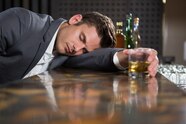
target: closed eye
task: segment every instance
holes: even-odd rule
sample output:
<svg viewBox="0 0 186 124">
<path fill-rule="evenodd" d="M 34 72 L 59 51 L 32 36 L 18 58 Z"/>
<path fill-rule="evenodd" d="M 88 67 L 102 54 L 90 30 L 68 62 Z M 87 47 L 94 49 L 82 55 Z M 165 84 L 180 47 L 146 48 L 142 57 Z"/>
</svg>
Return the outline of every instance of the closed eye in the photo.
<svg viewBox="0 0 186 124">
<path fill-rule="evenodd" d="M 84 33 L 82 32 L 81 32 L 79 37 L 80 41 L 82 41 L 85 45 L 86 41 L 86 37 Z"/>
<path fill-rule="evenodd" d="M 83 48 L 83 53 L 88 53 L 89 51 L 85 48 Z"/>
</svg>

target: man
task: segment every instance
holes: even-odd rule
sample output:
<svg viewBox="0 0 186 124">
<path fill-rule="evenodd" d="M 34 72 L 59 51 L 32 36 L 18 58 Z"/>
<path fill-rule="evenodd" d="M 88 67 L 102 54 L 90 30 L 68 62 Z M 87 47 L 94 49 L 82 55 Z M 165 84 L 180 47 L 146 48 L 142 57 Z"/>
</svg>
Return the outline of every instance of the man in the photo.
<svg viewBox="0 0 186 124">
<path fill-rule="evenodd" d="M 115 35 L 114 26 L 111 19 L 101 14 L 96 12 L 88 13 L 83 15 L 79 14 L 72 16 L 68 21 L 62 18 L 54 20 L 48 15 L 35 13 L 30 11 L 23 8 L 12 8 L 0 13 L 0 79 L 1 83 L 24 78 L 39 74 L 47 70 L 55 68 L 61 65 L 68 67 L 80 67 L 94 69 L 101 68 L 97 70 L 110 70 L 108 71 L 118 70 L 118 66 L 127 67 L 127 50 L 118 52 L 119 49 L 110 48 L 115 46 Z M 155 52 L 152 52 L 150 56 L 152 63 L 149 67 L 154 66 L 155 69 L 152 72 L 149 68 L 149 72 L 156 73 L 158 59 L 157 61 Z M 71 56 L 79 56 L 77 57 L 69 57 Z"/>
</svg>

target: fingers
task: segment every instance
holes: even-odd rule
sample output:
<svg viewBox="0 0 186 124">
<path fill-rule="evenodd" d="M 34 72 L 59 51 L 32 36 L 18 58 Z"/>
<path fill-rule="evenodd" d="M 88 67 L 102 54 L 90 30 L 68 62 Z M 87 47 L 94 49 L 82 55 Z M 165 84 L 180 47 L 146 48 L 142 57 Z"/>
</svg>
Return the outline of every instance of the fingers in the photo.
<svg viewBox="0 0 186 124">
<path fill-rule="evenodd" d="M 149 55 L 147 60 L 150 64 L 148 68 L 149 75 L 152 77 L 155 77 L 157 73 L 159 62 L 159 58 L 158 60 L 157 54 L 158 54 L 156 50 L 149 48 L 144 48 L 147 49 L 147 52 Z"/>
<path fill-rule="evenodd" d="M 158 69 L 159 63 L 158 57 L 156 55 L 154 58 L 150 63 L 149 68 L 148 66 L 148 71 L 150 76 L 155 77 Z M 153 58 L 153 57 L 152 56 L 152 58 Z"/>
<path fill-rule="evenodd" d="M 157 56 L 157 51 L 153 49 L 149 49 L 148 52 L 149 55 L 148 60 L 150 62 L 154 60 L 154 59 L 158 59 L 156 58 Z"/>
</svg>

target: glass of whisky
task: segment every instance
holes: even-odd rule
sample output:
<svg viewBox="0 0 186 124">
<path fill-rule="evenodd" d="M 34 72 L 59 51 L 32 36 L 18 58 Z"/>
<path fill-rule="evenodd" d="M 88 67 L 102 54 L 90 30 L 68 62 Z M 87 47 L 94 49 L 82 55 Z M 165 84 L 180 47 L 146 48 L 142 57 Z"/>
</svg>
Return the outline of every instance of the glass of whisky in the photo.
<svg viewBox="0 0 186 124">
<path fill-rule="evenodd" d="M 128 62 L 129 63 L 128 74 L 130 78 L 139 78 L 148 76 L 148 70 L 149 62 L 147 60 L 149 55 L 148 53 L 148 49 L 140 48 L 135 48 L 133 49 L 129 49 Z"/>
</svg>

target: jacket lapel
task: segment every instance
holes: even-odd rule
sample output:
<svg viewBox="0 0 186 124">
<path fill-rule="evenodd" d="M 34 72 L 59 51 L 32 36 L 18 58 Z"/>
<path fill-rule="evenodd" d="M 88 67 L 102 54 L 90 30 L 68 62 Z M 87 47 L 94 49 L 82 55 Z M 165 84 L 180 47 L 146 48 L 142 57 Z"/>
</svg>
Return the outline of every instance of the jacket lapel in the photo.
<svg viewBox="0 0 186 124">
<path fill-rule="evenodd" d="M 49 29 L 47 31 L 44 35 L 42 40 L 38 49 L 37 53 L 28 69 L 26 70 L 24 75 L 26 75 L 39 61 L 43 55 L 47 48 L 55 32 L 59 26 L 64 20 L 65 22 L 65 20 L 61 18 L 56 20 L 55 20 L 51 23 L 49 27 L 44 27 Z"/>
</svg>

